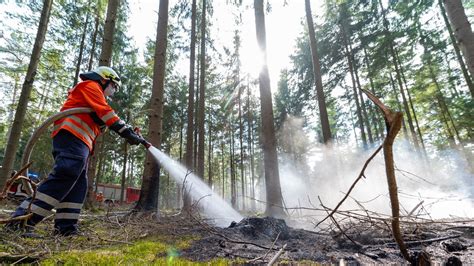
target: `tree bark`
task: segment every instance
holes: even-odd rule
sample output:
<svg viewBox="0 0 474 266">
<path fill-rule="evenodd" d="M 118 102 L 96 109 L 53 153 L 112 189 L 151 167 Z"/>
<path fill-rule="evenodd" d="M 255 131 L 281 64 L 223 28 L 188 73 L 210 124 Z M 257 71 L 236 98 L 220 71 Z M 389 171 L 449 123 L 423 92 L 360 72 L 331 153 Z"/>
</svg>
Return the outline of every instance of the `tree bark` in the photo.
<svg viewBox="0 0 474 266">
<path fill-rule="evenodd" d="M 239 123 L 239 133 L 240 155 L 240 165 L 239 163 L 241 181 L 242 201 L 242 210 L 246 210 L 246 203 L 245 205 L 246 197 L 245 190 L 246 182 L 244 172 L 244 155 L 243 138 L 244 132 L 243 132 L 242 111 L 242 86 L 239 86 L 238 93 Z"/>
<path fill-rule="evenodd" d="M 458 62 L 460 66 L 465 80 L 470 92 L 472 98 L 474 98 L 474 86 L 472 78 L 470 77 L 464 61 L 457 41 L 449 22 L 443 3 L 444 0 L 438 0 L 438 2 L 441 12 L 440 12 L 442 16 L 449 34 L 451 42 L 453 46 L 456 56 Z"/>
<path fill-rule="evenodd" d="M 267 64 L 266 41 L 266 37 L 265 18 L 263 6 L 263 0 L 254 0 L 255 15 L 257 40 L 260 48 L 263 54 L 263 65 L 259 74 L 259 81 L 260 95 L 262 130 L 261 132 L 262 140 L 262 146 L 264 157 L 264 166 L 266 186 L 266 207 L 265 214 L 272 217 L 286 216 L 282 207 L 282 197 L 278 165 L 278 157 L 276 147 L 276 141 L 274 121 L 272 99 L 269 73 Z"/>
<path fill-rule="evenodd" d="M 99 66 L 110 66 L 111 62 L 114 39 L 115 29 L 115 23 L 117 18 L 117 14 L 119 9 L 119 0 L 109 0 L 107 9 L 107 13 L 104 26 L 104 30 L 102 46 L 99 62 Z"/>
<path fill-rule="evenodd" d="M 155 45 L 152 93 L 150 103 L 149 121 L 148 130 L 148 141 L 156 148 L 161 149 L 162 135 L 163 104 L 164 102 L 164 87 L 166 63 L 167 40 L 168 20 L 168 14 L 169 0 L 160 0 L 159 9 L 157 31 Z M 151 154 L 147 153 L 146 158 L 140 195 L 140 198 L 135 207 L 136 210 L 153 211 L 159 212 L 159 204 L 158 204 L 160 176 L 160 166 Z"/>
<path fill-rule="evenodd" d="M 256 209 L 255 198 L 255 169 L 254 165 L 253 144 L 253 122 L 251 106 L 251 90 L 248 84 L 247 85 L 247 89 L 248 93 L 247 98 L 247 110 L 248 132 L 248 151 L 250 163 L 250 168 L 251 182 L 250 186 L 251 192 L 251 210 L 255 210 Z"/>
<path fill-rule="evenodd" d="M 443 0 L 445 8 L 447 12 L 448 17 L 454 31 L 454 34 L 463 54 L 466 61 L 467 67 L 469 71 L 471 76 L 471 81 L 474 76 L 474 34 L 471 28 L 471 26 L 468 20 L 461 0 L 448 0 L 450 1 Z M 474 92 L 473 87 L 469 87 L 471 93 L 471 97 L 474 97 Z"/>
<path fill-rule="evenodd" d="M 421 148 L 426 158 L 427 158 L 427 154 L 422 135 L 418 120 L 413 103 L 411 95 L 410 90 L 408 90 L 408 87 L 404 72 L 403 67 L 400 62 L 398 52 L 396 52 L 396 59 L 400 66 L 400 71 L 404 86 L 407 88 L 407 92 L 408 100 L 410 107 L 411 111 L 413 114 L 414 122 L 415 120 L 416 131 L 418 134 L 419 139 L 421 144 Z"/>
<path fill-rule="evenodd" d="M 205 151 L 205 134 L 204 130 L 205 126 L 204 124 L 205 116 L 205 86 L 206 58 L 206 51 L 205 47 L 206 39 L 206 0 L 202 0 L 202 5 L 201 28 L 200 67 L 200 77 L 199 96 L 198 127 L 198 139 L 197 174 L 200 178 L 204 179 Z"/>
<path fill-rule="evenodd" d="M 236 183 L 235 172 L 235 151 L 234 136 L 234 132 L 232 128 L 233 118 L 233 113 L 231 113 L 231 120 L 229 121 L 230 139 L 231 142 L 229 146 L 230 151 L 229 149 L 230 154 L 229 158 L 230 162 L 229 161 L 230 169 L 231 189 L 231 201 L 232 207 L 236 209 L 237 207 Z"/>
<path fill-rule="evenodd" d="M 326 104 L 321 75 L 321 70 L 319 56 L 317 50 L 317 41 L 315 37 L 315 32 L 310 3 L 310 0 L 305 0 L 305 8 L 309 34 L 310 39 L 310 43 L 312 58 L 313 72 L 317 95 L 318 104 L 323 138 L 324 143 L 328 144 L 332 139 Z"/>
<path fill-rule="evenodd" d="M 83 57 L 84 48 L 85 44 L 85 40 L 88 26 L 89 22 L 89 16 L 90 15 L 86 14 L 86 19 L 85 21 L 79 49 L 79 52 L 77 60 L 76 67 L 73 84 L 73 88 L 78 82 L 79 74 Z"/>
<path fill-rule="evenodd" d="M 225 145 L 224 140 L 221 140 L 221 159 L 222 177 L 222 198 L 225 199 L 225 185 L 226 167 L 224 158 L 225 154 Z"/>
<path fill-rule="evenodd" d="M 110 0 L 108 4 L 107 12 L 107 16 L 105 21 L 104 30 L 104 38 L 102 43 L 101 52 L 99 60 L 99 66 L 110 66 L 113 46 L 113 42 L 115 30 L 116 15 L 118 11 L 119 5 L 119 0 Z M 100 154 L 96 152 L 90 157 L 88 168 L 88 190 L 91 190 L 92 182 L 95 178 L 97 165 Z M 95 151 L 100 151 L 103 144 L 104 133 L 96 138 L 94 146 Z M 91 206 L 92 204 L 90 201 L 87 205 Z"/>
<path fill-rule="evenodd" d="M 357 84 L 358 92 L 360 99 L 362 113 L 364 121 L 364 125 L 366 126 L 367 131 L 367 135 L 369 143 L 373 144 L 374 142 L 372 132 L 369 121 L 369 117 L 367 111 L 368 108 L 366 106 L 364 98 L 363 99 L 362 87 L 360 83 L 357 65 L 357 63 L 354 56 L 352 46 L 350 45 L 351 52 L 354 71 L 356 83 Z"/>
<path fill-rule="evenodd" d="M 195 59 L 196 37 L 196 0 L 192 0 L 191 28 L 190 58 L 189 85 L 187 113 L 186 145 L 185 156 L 185 164 L 188 169 L 191 170 L 193 169 L 193 159 L 194 125 L 194 89 L 195 83 L 194 79 L 195 73 Z M 189 197 L 185 193 L 184 198 L 184 209 L 189 209 L 190 205 L 190 201 Z"/>
<path fill-rule="evenodd" d="M 389 76 L 390 82 L 392 89 L 393 93 L 393 97 L 395 98 L 397 105 L 398 110 L 400 111 L 402 110 L 402 106 L 398 96 L 397 88 L 396 87 L 395 82 L 391 73 L 392 72 L 389 72 Z M 408 131 L 404 119 L 402 119 L 402 126 L 405 137 L 408 137 Z"/>
<path fill-rule="evenodd" d="M 100 14 L 96 6 L 96 13 L 94 26 L 94 30 L 92 36 L 92 41 L 91 39 L 92 46 L 90 52 L 88 67 L 88 71 L 91 71 L 94 57 L 95 53 L 95 48 L 97 43 L 97 39 L 98 31 L 100 20 Z"/>
<path fill-rule="evenodd" d="M 352 52 L 349 47 L 349 42 L 347 34 L 345 28 L 341 20 L 341 28 L 345 51 L 348 62 L 348 65 L 352 83 L 353 95 L 354 100 L 355 98 L 356 108 L 356 112 L 358 120 L 359 127 L 361 132 L 361 136 L 364 149 L 368 148 L 366 135 L 364 121 L 358 95 L 357 92 L 358 88 L 357 87 L 355 78 L 353 62 L 352 58 L 353 58 Z"/>
<path fill-rule="evenodd" d="M 213 176 L 212 159 L 213 152 L 212 133 L 213 135 L 212 128 L 212 123 L 211 119 L 209 119 L 208 140 L 208 184 L 212 189 L 213 179 L 212 181 Z"/>
<path fill-rule="evenodd" d="M 374 125 L 377 139 L 382 138 L 384 137 L 383 132 L 383 127 L 380 120 L 381 119 L 377 119 L 377 113 L 375 108 L 378 108 L 374 106 L 370 108 L 372 120 L 372 124 Z M 369 80 L 370 89 L 372 94 L 376 95 L 376 90 L 373 79 L 373 71 L 369 63 L 369 60 L 367 51 L 365 46 L 363 50 L 364 54 L 364 62 L 365 62 L 368 74 L 367 77 Z"/>
<path fill-rule="evenodd" d="M 126 141 L 124 139 L 123 141 L 123 153 L 124 151 L 123 157 L 123 161 L 121 179 L 121 189 L 120 202 L 124 202 L 126 198 L 126 189 L 127 185 L 126 183 L 127 171 L 128 151 L 128 145 Z"/>
<path fill-rule="evenodd" d="M 0 170 L 0 187 L 3 187 L 6 181 L 10 176 L 13 169 L 20 138 L 23 125 L 25 120 L 26 112 L 32 89 L 38 65 L 48 26 L 53 0 L 45 0 L 43 6 L 35 40 L 27 71 L 21 92 L 14 119 L 5 151 L 2 166 Z"/>
</svg>

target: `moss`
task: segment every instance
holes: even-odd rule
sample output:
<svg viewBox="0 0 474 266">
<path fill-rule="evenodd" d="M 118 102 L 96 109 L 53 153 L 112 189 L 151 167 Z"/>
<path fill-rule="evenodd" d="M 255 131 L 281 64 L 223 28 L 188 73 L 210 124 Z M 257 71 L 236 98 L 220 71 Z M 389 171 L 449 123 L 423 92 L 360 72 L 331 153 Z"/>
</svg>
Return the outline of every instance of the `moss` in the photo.
<svg viewBox="0 0 474 266">
<path fill-rule="evenodd" d="M 11 251 L 11 247 L 7 245 L 4 245 L 0 244 L 0 252 L 9 252 Z"/>
<path fill-rule="evenodd" d="M 132 265 L 158 265 L 171 264 L 176 265 L 201 264 L 180 258 L 179 250 L 189 247 L 196 237 L 189 237 L 185 239 L 181 239 L 172 243 L 164 243 L 167 242 L 174 242 L 167 239 L 156 239 L 162 237 L 154 237 L 156 238 L 137 241 L 132 245 L 122 245 L 106 248 L 94 250 L 79 250 L 65 251 L 55 255 L 48 259 L 41 262 L 42 265 L 55 265 L 59 264 L 70 265 L 115 265 L 119 264 Z M 211 265 L 226 265 L 231 262 L 223 259 L 217 259 L 212 261 Z M 201 265 L 208 265 L 210 262 L 206 262 Z"/>
</svg>

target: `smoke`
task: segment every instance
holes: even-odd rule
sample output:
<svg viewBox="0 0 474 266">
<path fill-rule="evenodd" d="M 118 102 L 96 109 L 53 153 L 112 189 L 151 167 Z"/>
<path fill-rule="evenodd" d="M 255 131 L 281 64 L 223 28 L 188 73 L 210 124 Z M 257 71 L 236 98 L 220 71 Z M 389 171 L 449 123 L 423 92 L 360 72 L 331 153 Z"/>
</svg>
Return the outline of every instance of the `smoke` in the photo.
<svg viewBox="0 0 474 266">
<path fill-rule="evenodd" d="M 280 179 L 285 205 L 293 216 L 307 215 L 314 220 L 321 219 L 327 214 L 323 211 L 291 210 L 291 208 L 322 208 L 319 201 L 329 208 L 334 208 L 345 195 L 361 171 L 364 164 L 378 146 L 371 147 L 368 151 L 359 150 L 349 145 L 333 145 L 329 147 L 318 144 L 310 144 L 309 137 L 303 136 L 302 123 L 295 123 L 294 119 L 289 118 L 290 122 L 284 124 L 279 135 L 284 150 L 287 143 L 292 143 L 291 151 L 304 151 L 304 156 L 297 156 L 288 153 L 280 154 Z M 394 157 L 400 205 L 401 215 L 406 215 L 413 211 L 412 215 L 419 217 L 431 219 L 472 217 L 474 210 L 474 192 L 473 175 L 468 172 L 463 158 L 459 152 L 451 150 L 436 153 L 432 152 L 428 161 L 413 150 L 409 143 L 398 137 L 394 145 Z M 382 150 L 378 155 L 373 159 L 365 171 L 365 177 L 358 182 L 349 197 L 339 209 L 344 210 L 360 210 L 364 209 L 382 214 L 391 215 L 391 209 Z M 292 137 L 298 135 L 296 143 Z"/>
</svg>

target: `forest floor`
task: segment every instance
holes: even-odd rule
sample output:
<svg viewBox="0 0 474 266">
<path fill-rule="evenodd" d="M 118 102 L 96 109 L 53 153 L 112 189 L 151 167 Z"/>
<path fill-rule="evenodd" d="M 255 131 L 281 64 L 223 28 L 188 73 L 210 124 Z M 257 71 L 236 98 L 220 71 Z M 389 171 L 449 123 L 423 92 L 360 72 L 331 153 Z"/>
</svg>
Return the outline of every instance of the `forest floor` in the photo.
<svg viewBox="0 0 474 266">
<path fill-rule="evenodd" d="M 389 226 L 386 222 L 354 220 L 316 232 L 308 230 L 291 228 L 282 220 L 271 218 L 247 218 L 226 228 L 212 227 L 196 215 L 164 214 L 158 218 L 148 215 L 128 215 L 126 206 L 119 209 L 100 210 L 93 213 L 86 211 L 81 215 L 80 226 L 83 236 L 59 237 L 52 234 L 53 221 L 50 217 L 36 227 L 36 232 L 40 238 L 24 238 L 21 233 L 11 232 L 0 226 L 0 264 L 13 263 L 29 263 L 47 265 L 65 264 L 70 265 L 85 264 L 114 265 L 187 264 L 191 263 L 208 265 L 245 264 L 265 264 L 276 257 L 278 263 L 295 264 L 339 264 L 343 262 L 348 265 L 389 264 L 407 264 L 390 234 Z M 405 241 L 412 257 L 425 258 L 438 264 L 455 265 L 474 265 L 474 220 L 444 220 L 406 223 L 403 228 Z M 5 219 L 15 205 L 1 204 L 0 219 Z"/>
</svg>

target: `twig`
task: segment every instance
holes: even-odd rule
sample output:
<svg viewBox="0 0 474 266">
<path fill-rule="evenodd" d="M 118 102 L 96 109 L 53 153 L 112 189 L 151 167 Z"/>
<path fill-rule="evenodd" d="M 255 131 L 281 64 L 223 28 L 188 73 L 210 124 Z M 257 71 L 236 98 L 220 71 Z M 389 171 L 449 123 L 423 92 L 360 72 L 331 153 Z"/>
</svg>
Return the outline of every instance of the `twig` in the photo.
<svg viewBox="0 0 474 266">
<path fill-rule="evenodd" d="M 409 212 L 407 216 L 408 217 L 409 217 L 421 206 L 424 202 L 423 200 L 417 204 L 412 210 L 412 211 Z"/>
<path fill-rule="evenodd" d="M 461 237 L 460 233 L 459 235 L 455 235 L 443 237 L 429 239 L 416 241 L 407 241 L 404 243 L 408 246 L 409 245 L 411 246 L 421 244 L 429 244 L 435 242 L 451 239 L 457 238 Z M 395 246 L 398 244 L 396 243 L 388 243 L 384 245 L 387 246 Z"/>
<path fill-rule="evenodd" d="M 348 191 L 343 198 L 336 206 L 331 213 L 322 220 L 316 224 L 316 227 L 320 225 L 322 223 L 328 218 L 332 216 L 342 204 L 348 197 L 351 192 L 359 180 L 363 177 L 365 177 L 364 173 L 366 169 L 371 161 L 383 147 L 381 144 L 369 158 L 365 163 L 359 175 L 351 186 Z"/>
<path fill-rule="evenodd" d="M 263 262 L 267 256 L 270 252 L 271 250 L 274 246 L 278 239 L 280 235 L 280 233 L 279 231 L 269 250 L 262 256 L 260 256 L 251 260 L 247 261 L 247 263 L 255 262 L 256 261 L 261 259 Z"/>
<path fill-rule="evenodd" d="M 270 261 L 267 265 L 270 266 L 274 264 L 279 257 L 280 257 L 287 245 L 288 244 L 284 244 L 283 246 L 275 255 Z"/>
<path fill-rule="evenodd" d="M 22 179 L 26 179 L 31 182 L 31 180 L 20 175 L 33 163 L 31 162 L 29 162 L 29 163 L 25 165 L 17 172 L 11 177 L 7 180 L 2 191 L 0 195 L 0 200 L 6 198 L 8 191 L 13 184 L 18 180 Z"/>
<path fill-rule="evenodd" d="M 28 213 L 28 214 L 15 217 L 7 219 L 2 219 L 0 220 L 0 224 L 5 224 L 10 222 L 21 221 L 25 221 L 29 219 L 33 214 L 34 213 Z"/>
<path fill-rule="evenodd" d="M 330 216 L 330 217 L 334 224 L 340 231 L 343 235 L 353 243 L 360 248 L 363 246 L 352 239 L 352 238 L 348 236 L 345 232 L 340 226 L 336 220 L 333 216 Z M 319 196 L 318 197 L 318 198 L 320 202 L 321 206 L 323 206 L 324 209 L 325 207 L 322 202 Z"/>
</svg>

